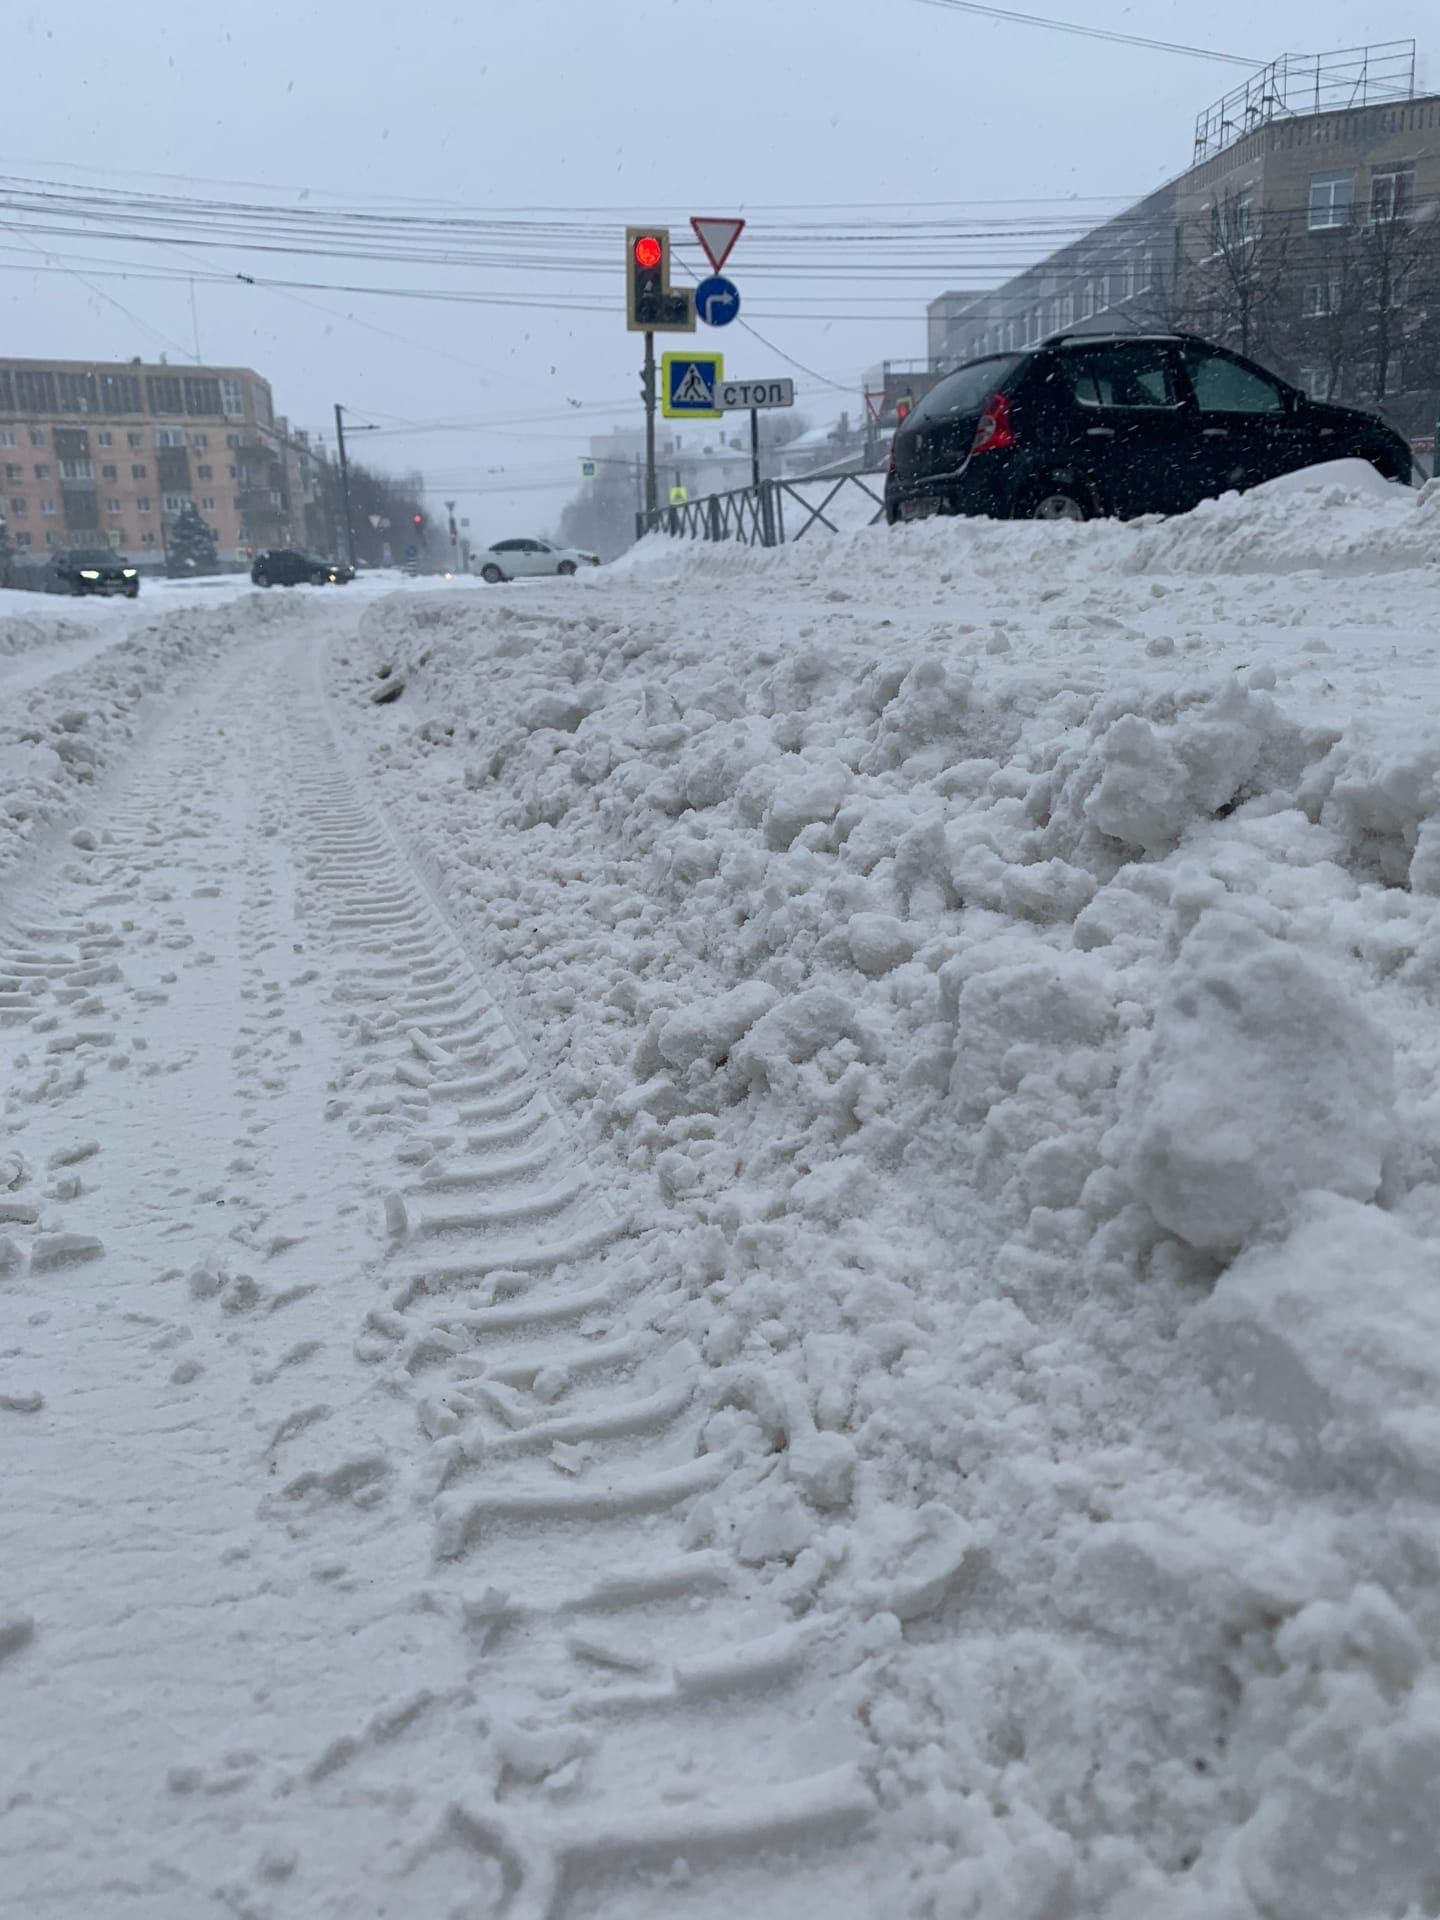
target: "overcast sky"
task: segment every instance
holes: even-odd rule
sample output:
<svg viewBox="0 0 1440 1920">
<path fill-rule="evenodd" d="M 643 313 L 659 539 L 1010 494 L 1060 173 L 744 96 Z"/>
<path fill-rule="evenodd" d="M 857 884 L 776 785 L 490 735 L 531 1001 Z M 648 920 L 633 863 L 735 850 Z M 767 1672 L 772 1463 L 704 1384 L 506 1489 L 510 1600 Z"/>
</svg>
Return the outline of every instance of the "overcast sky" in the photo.
<svg viewBox="0 0 1440 1920">
<path fill-rule="evenodd" d="M 689 214 L 747 214 L 751 224 L 728 266 L 767 345 L 735 327 L 708 336 L 736 377 L 792 372 L 815 421 L 859 408 L 860 372 L 877 361 L 924 355 L 924 299 L 948 285 L 982 284 L 974 269 L 1046 250 L 1027 223 L 1070 196 L 1102 215 L 1187 165 L 1195 113 L 1244 77 L 1242 68 L 987 20 L 910 0 L 531 0 L 406 8 L 374 0 L 247 0 L 245 7 L 184 11 L 171 0 L 136 0 L 120 13 L 100 0 L 8 0 L 0 174 L 256 200 L 263 186 L 290 204 L 395 207 L 402 197 L 470 210 L 540 208 L 592 230 L 574 244 L 614 272 L 540 272 L 515 264 L 462 269 L 60 239 L 19 231 L 0 200 L 0 351 L 32 357 L 192 357 L 195 328 L 187 285 L 96 277 L 121 261 L 334 283 L 611 300 L 607 311 L 576 312 L 201 283 L 194 294 L 201 357 L 259 369 L 293 422 L 328 434 L 334 400 L 383 423 L 484 422 L 457 432 L 370 435 L 356 453 L 385 466 L 422 465 L 437 495 L 457 497 L 478 541 L 553 526 L 590 433 L 639 420 L 639 338 L 623 331 L 622 231 L 625 220 L 664 217 L 688 239 Z M 1344 0 L 1144 0 L 1014 0 L 1029 11 L 1255 58 L 1352 44 L 1364 34 Z M 926 218 L 1004 220 L 1008 235 L 921 249 L 892 230 L 923 202 Z M 1371 32 L 1419 36 L 1425 83 L 1429 8 L 1401 0 Z M 814 223 L 834 222 L 860 238 L 820 247 Z M 793 273 L 778 267 L 796 231 Z"/>
</svg>

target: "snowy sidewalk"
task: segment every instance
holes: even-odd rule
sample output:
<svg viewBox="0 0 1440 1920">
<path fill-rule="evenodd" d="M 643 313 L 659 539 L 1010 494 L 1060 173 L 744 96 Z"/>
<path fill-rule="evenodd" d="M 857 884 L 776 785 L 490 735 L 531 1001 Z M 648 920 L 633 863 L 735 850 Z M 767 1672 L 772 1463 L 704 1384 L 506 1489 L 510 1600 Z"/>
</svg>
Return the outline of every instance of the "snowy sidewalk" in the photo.
<svg viewBox="0 0 1440 1920">
<path fill-rule="evenodd" d="M 729 1556 L 684 1550 L 679 1513 L 725 1466 L 707 1447 L 688 1355 L 651 1330 L 643 1291 L 655 1264 L 627 1257 L 627 1229 L 585 1169 L 516 1036 L 337 752 L 308 661 L 286 634 L 251 645 L 180 710 L 71 846 L 7 894 L 0 936 L 0 1062 L 9 1103 L 0 1149 L 0 1294 L 8 1327 L 0 1362 L 0 1707 L 6 1728 L 0 1886 L 26 1916 L 366 1915 L 409 1911 L 566 1915 L 775 1914 L 872 1904 L 863 1835 L 873 1798 L 824 1674 L 837 1649 L 754 1594 Z"/>
</svg>

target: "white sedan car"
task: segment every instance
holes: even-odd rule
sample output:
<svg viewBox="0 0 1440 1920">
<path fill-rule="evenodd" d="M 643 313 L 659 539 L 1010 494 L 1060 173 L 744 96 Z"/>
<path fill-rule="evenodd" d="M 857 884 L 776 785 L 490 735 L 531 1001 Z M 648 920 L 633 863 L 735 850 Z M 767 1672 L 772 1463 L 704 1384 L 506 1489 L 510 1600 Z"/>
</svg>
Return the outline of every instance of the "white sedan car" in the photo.
<svg viewBox="0 0 1440 1920">
<path fill-rule="evenodd" d="M 523 577 L 574 575 L 581 567 L 599 565 L 599 558 L 595 554 L 555 545 L 542 539 L 523 538 L 499 541 L 476 556 L 474 564 L 484 580 L 491 584 Z"/>
</svg>

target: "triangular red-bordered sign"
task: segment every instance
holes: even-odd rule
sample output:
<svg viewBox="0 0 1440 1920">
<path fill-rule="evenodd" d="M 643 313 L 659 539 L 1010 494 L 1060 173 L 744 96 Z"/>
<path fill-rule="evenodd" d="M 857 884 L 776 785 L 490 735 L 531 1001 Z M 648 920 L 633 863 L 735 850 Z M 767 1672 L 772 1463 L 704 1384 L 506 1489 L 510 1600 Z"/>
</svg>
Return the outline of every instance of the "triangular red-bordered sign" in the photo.
<svg viewBox="0 0 1440 1920">
<path fill-rule="evenodd" d="M 690 223 L 716 274 L 723 270 L 724 264 L 746 224 L 743 218 L 692 217 Z"/>
</svg>

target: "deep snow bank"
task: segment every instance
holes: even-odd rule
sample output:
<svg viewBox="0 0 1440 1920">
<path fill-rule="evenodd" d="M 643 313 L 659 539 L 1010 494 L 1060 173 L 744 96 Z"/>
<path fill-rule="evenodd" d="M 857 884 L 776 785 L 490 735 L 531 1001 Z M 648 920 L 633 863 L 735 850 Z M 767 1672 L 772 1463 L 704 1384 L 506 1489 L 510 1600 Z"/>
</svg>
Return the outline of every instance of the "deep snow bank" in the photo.
<svg viewBox="0 0 1440 1920">
<path fill-rule="evenodd" d="M 1303 578 L 1223 601 L 1203 572 L 1204 515 L 1156 528 L 918 530 L 771 554 L 670 553 L 580 594 L 381 604 L 333 665 L 349 716 L 391 799 L 493 960 L 596 1151 L 631 1185 L 643 1255 L 667 1290 L 650 1310 L 706 1365 L 714 1410 L 705 1443 L 738 1464 L 691 1512 L 691 1541 L 726 1545 L 806 1616 L 859 1622 L 865 1656 L 841 1684 L 873 1741 L 878 1790 L 913 1842 L 914 1878 L 896 1904 L 930 1920 L 1150 1919 L 1345 1920 L 1433 1911 L 1433 1789 L 1440 1749 L 1434 1406 L 1440 1393 L 1440 787 L 1430 718 L 1410 702 L 1437 687 L 1432 569 L 1389 588 L 1383 630 L 1340 634 L 1373 589 L 1318 600 Z M 1317 533 L 1315 503 L 1296 488 L 1213 510 L 1214 554 L 1366 551 L 1368 515 L 1384 517 L 1399 551 L 1428 502 L 1346 496 Z M 365 698 L 381 663 L 405 671 L 404 698 L 381 710 Z"/>
</svg>

